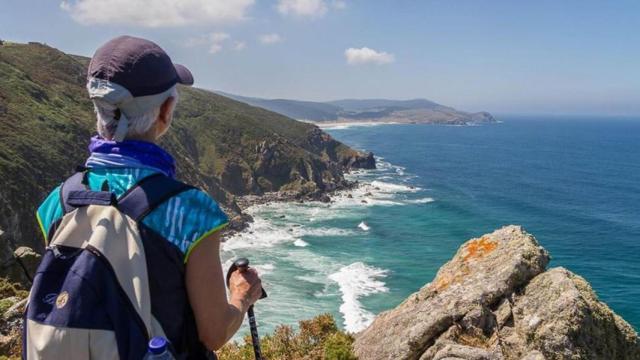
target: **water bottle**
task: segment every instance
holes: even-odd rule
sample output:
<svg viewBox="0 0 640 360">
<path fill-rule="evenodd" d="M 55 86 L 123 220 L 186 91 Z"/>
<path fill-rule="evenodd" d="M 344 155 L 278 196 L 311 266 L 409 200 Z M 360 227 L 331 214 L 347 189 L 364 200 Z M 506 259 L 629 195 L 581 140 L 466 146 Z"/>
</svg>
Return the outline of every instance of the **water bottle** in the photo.
<svg viewBox="0 0 640 360">
<path fill-rule="evenodd" d="M 169 344 L 168 340 L 162 337 L 153 337 L 148 344 L 148 349 L 147 353 L 142 360 L 176 360 L 172 354 L 169 349 Z"/>
</svg>

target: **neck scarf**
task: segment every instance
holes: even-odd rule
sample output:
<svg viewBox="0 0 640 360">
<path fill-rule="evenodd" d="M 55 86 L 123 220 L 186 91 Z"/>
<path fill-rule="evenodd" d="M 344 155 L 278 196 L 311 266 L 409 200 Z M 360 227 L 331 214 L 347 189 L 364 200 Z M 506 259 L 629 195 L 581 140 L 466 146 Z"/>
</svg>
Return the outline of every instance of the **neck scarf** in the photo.
<svg viewBox="0 0 640 360">
<path fill-rule="evenodd" d="M 127 140 L 120 142 L 106 140 L 98 136 L 93 136 L 91 140 L 89 147 L 91 154 L 86 163 L 86 167 L 149 167 L 160 171 L 171 178 L 175 178 L 175 160 L 171 155 L 159 146 L 153 143 L 139 140 Z"/>
</svg>

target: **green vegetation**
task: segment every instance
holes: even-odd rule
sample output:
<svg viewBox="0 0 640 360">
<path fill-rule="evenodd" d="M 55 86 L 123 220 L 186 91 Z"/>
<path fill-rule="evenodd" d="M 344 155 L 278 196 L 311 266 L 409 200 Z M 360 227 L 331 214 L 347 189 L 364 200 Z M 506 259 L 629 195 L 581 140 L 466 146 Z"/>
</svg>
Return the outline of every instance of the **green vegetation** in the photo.
<svg viewBox="0 0 640 360">
<path fill-rule="evenodd" d="M 20 359 L 20 333 L 21 329 L 18 325 L 22 319 L 20 313 L 15 313 L 6 317 L 4 316 L 7 310 L 15 304 L 28 296 L 28 292 L 19 284 L 13 283 L 4 278 L 0 277 L 0 360 L 15 359 Z"/>
<path fill-rule="evenodd" d="M 20 284 L 10 282 L 6 278 L 0 277 L 0 298 L 2 299 L 12 297 L 16 297 L 21 299 L 28 296 L 28 291 L 23 288 Z"/>
<path fill-rule="evenodd" d="M 312 319 L 299 322 L 299 331 L 295 331 L 289 326 L 278 326 L 273 333 L 261 338 L 262 353 L 266 359 L 275 360 L 300 360 L 307 359 L 344 360 L 353 360 L 357 358 L 352 354 L 351 346 L 354 340 L 352 336 L 341 331 L 337 328 L 334 318 L 329 314 L 323 314 Z M 242 344 L 232 343 L 225 346 L 217 353 L 221 360 L 254 359 L 253 349 L 250 335 L 246 335 Z"/>
<path fill-rule="evenodd" d="M 29 292 L 25 290 L 18 284 L 9 282 L 6 278 L 0 277 L 0 316 L 6 312 L 9 308 L 19 301 L 27 297 Z"/>
</svg>

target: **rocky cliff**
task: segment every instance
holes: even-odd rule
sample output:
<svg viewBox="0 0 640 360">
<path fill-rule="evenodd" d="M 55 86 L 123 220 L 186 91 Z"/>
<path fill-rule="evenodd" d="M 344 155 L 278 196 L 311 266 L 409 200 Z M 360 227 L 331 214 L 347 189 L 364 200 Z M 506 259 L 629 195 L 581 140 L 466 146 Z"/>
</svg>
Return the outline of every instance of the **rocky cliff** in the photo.
<svg viewBox="0 0 640 360">
<path fill-rule="evenodd" d="M 640 359 L 640 340 L 632 327 L 597 298 L 596 294 L 584 279 L 561 267 L 546 270 L 550 255 L 539 245 L 534 237 L 517 226 L 508 226 L 479 238 L 470 240 L 460 247 L 454 258 L 442 267 L 433 280 L 394 309 L 380 314 L 370 326 L 356 337 L 354 349 L 360 359 L 416 359 L 425 360 L 462 359 L 471 360 L 516 359 L 538 360 L 549 359 Z"/>
</svg>

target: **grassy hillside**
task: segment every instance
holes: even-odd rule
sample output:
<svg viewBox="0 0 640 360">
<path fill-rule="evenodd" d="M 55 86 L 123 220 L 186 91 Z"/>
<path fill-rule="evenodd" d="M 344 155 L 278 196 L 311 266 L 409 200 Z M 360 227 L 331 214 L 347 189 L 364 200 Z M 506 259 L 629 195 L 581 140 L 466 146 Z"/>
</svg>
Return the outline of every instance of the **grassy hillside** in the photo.
<svg viewBox="0 0 640 360">
<path fill-rule="evenodd" d="M 341 107 L 327 103 L 281 99 L 265 99 L 235 95 L 222 92 L 217 92 L 221 95 L 255 106 L 267 109 L 290 117 L 296 119 L 312 119 L 316 121 L 324 121 L 337 120 Z"/>
<path fill-rule="evenodd" d="M 231 212 L 238 211 L 233 196 L 280 190 L 290 190 L 302 193 L 318 193 L 344 185 L 342 171 L 349 166 L 371 165 L 371 159 L 334 140 L 316 127 L 200 89 L 183 87 L 179 89 L 180 97 L 173 128 L 161 143 L 177 158 L 179 177 L 208 191 Z M 95 118 L 84 87 L 87 59 L 66 54 L 50 47 L 36 43 L 18 44 L 5 42 L 0 48 L 0 227 L 17 243 L 42 249 L 42 241 L 34 216 L 37 205 L 53 187 L 73 172 L 75 166 L 82 164 L 87 156 L 88 139 L 94 133 Z"/>
</svg>

